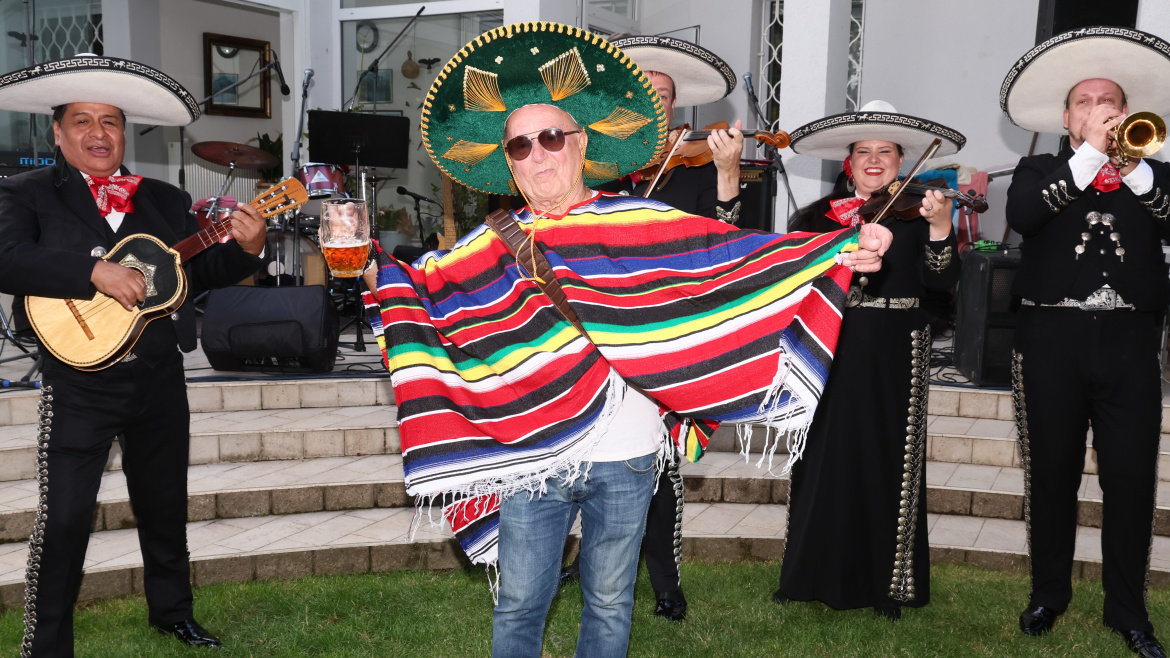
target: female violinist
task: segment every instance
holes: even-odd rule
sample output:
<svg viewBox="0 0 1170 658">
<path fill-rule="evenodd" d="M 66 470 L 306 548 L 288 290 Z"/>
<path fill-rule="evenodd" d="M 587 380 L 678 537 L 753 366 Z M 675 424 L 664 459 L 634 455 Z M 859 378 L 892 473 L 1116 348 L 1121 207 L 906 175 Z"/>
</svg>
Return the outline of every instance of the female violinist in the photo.
<svg viewBox="0 0 1170 658">
<path fill-rule="evenodd" d="M 819 600 L 836 609 L 871 607 L 881 616 L 899 620 L 902 606 L 921 607 L 929 601 L 929 551 L 927 534 L 925 461 L 926 413 L 931 341 L 928 319 L 918 300 L 926 290 L 945 290 L 957 282 L 959 261 L 951 220 L 953 203 L 939 191 L 925 191 L 912 220 L 895 219 L 884 222 L 895 236 L 878 274 L 854 275 L 831 373 L 812 425 L 803 456 L 793 469 L 788 511 L 788 533 L 780 583 L 772 598 L 778 603 Z M 935 137 L 943 139 L 938 156 L 957 152 L 965 142 L 964 136 L 944 126 L 897 113 L 890 104 L 874 100 L 856 113 L 833 116 L 792 131 L 792 149 L 798 153 L 832 160 L 844 158 L 844 170 L 831 194 L 801 209 L 788 223 L 791 231 L 829 232 L 856 224 L 858 208 L 876 192 L 895 180 L 906 156 L 917 159 Z M 859 431 L 855 418 L 868 419 Z"/>
</svg>

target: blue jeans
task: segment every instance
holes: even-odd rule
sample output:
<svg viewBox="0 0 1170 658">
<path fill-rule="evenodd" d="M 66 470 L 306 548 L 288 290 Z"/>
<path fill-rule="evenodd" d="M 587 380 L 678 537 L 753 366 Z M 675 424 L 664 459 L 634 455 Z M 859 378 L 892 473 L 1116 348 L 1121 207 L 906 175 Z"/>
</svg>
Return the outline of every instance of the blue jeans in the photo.
<svg viewBox="0 0 1170 658">
<path fill-rule="evenodd" d="M 501 584 L 493 621 L 493 656 L 497 658 L 540 658 L 546 617 L 558 585 L 564 545 L 578 508 L 582 516 L 581 575 L 584 603 L 576 657 L 620 658 L 627 654 L 640 545 L 653 486 L 655 454 L 620 462 L 593 462 L 587 474 L 567 486 L 554 476 L 547 481 L 548 492 L 542 496 L 514 495 L 504 501 L 500 508 L 499 557 Z"/>
</svg>

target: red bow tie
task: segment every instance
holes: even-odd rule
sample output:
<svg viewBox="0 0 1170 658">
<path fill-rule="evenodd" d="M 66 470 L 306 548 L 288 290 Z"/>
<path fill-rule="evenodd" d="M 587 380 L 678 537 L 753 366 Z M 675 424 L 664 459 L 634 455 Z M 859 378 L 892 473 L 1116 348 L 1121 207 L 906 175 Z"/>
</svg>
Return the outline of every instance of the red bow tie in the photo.
<svg viewBox="0 0 1170 658">
<path fill-rule="evenodd" d="M 128 213 L 135 212 L 132 197 L 143 180 L 143 176 L 133 175 L 121 175 L 104 178 L 94 177 L 88 178 L 88 184 L 96 202 L 100 213 L 103 218 L 113 211 Z"/>
<path fill-rule="evenodd" d="M 849 197 L 830 201 L 830 208 L 825 216 L 847 227 L 852 227 L 861 221 L 857 214 L 858 210 L 867 200 L 857 197 Z"/>
<path fill-rule="evenodd" d="M 1119 189 L 1122 178 L 1118 169 L 1107 161 L 1098 172 L 1091 185 L 1103 193 L 1108 193 L 1113 191 Z"/>
</svg>

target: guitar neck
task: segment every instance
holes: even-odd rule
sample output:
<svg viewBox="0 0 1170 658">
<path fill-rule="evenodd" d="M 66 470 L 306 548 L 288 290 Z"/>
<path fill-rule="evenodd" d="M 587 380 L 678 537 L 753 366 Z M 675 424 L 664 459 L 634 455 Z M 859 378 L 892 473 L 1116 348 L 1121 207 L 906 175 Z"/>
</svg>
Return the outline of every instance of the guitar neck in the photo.
<svg viewBox="0 0 1170 658">
<path fill-rule="evenodd" d="M 219 242 L 231 232 L 231 226 L 230 222 L 214 223 L 209 227 L 181 241 L 172 247 L 180 256 L 181 262 L 185 263 L 190 259 L 209 247 Z"/>
<path fill-rule="evenodd" d="M 294 178 L 282 180 L 248 203 L 266 219 L 277 214 L 294 209 L 304 204 L 308 199 L 307 192 L 301 183 Z M 231 220 L 217 221 L 213 219 L 213 223 L 207 228 L 177 243 L 173 248 L 180 256 L 181 262 L 185 262 L 215 244 L 221 242 L 231 233 Z"/>
</svg>

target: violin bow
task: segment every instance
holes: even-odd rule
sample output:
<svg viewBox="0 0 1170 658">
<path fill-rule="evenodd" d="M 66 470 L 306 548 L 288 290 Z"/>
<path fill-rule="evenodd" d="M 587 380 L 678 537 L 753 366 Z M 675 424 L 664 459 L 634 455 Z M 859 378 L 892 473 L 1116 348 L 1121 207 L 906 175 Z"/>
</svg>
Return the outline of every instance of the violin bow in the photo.
<svg viewBox="0 0 1170 658">
<path fill-rule="evenodd" d="M 680 133 L 669 152 L 665 155 L 659 168 L 651 184 L 646 190 L 643 196 L 646 198 L 654 191 L 657 185 L 666 169 L 666 166 L 675 152 L 683 142 L 685 137 L 693 131 L 688 129 Z"/>
<path fill-rule="evenodd" d="M 889 185 L 886 189 L 893 188 L 890 194 L 890 198 L 885 205 L 874 218 L 871 223 L 880 223 L 899 196 L 905 186 L 900 181 L 896 180 Z M 941 138 L 935 138 L 925 152 L 915 164 L 911 171 L 903 180 L 908 181 L 914 178 L 920 171 L 925 162 L 931 158 L 937 151 L 941 144 Z"/>
</svg>

